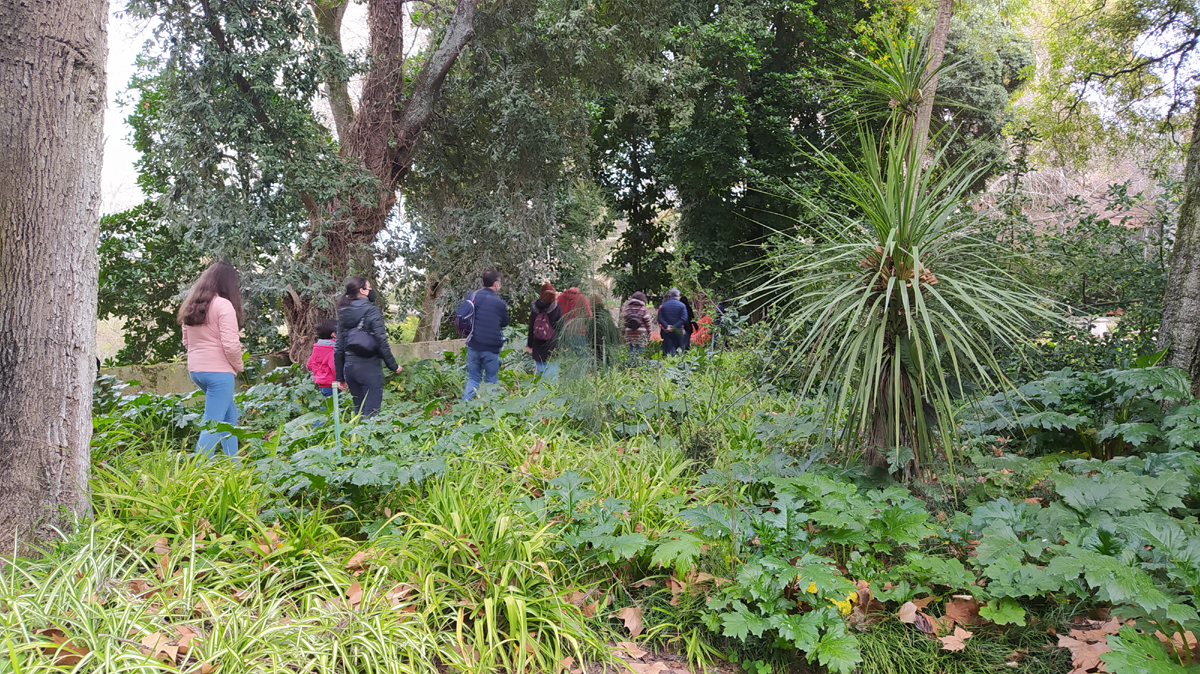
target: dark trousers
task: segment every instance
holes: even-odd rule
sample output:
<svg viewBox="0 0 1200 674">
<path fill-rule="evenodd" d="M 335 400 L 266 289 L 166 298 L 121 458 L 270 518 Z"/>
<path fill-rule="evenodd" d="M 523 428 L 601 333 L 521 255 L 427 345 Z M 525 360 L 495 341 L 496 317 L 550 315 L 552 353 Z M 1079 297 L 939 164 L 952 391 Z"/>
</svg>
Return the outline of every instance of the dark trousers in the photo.
<svg viewBox="0 0 1200 674">
<path fill-rule="evenodd" d="M 660 332 L 662 340 L 662 350 L 664 355 L 668 356 L 676 354 L 681 350 L 683 335 L 682 331 L 676 329 L 669 331 L 664 330 Z"/>
<path fill-rule="evenodd" d="M 381 363 L 378 359 L 363 361 L 351 361 L 347 359 L 344 368 L 344 376 L 353 401 L 355 412 L 365 417 L 372 417 L 381 410 L 383 378 Z"/>
</svg>

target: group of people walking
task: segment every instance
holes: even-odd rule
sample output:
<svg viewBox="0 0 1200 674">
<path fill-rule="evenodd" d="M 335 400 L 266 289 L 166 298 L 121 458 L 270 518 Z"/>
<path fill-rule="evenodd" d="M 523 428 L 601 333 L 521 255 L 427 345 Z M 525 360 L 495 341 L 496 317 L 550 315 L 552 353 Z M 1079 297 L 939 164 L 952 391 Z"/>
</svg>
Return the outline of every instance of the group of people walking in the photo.
<svg viewBox="0 0 1200 674">
<path fill-rule="evenodd" d="M 176 317 L 181 325 L 190 378 L 205 395 L 204 420 L 237 425 L 239 413 L 234 400 L 236 374 L 244 370 L 240 331 L 244 323 L 238 274 L 230 264 L 219 260 L 205 270 L 185 297 Z M 324 319 L 317 324 L 317 341 L 307 364 L 313 375 L 314 383 L 324 396 L 333 396 L 333 386 L 350 393 L 355 411 L 365 416 L 377 415 L 382 403 L 384 366 L 394 372 L 401 371 L 389 347 L 383 314 L 375 304 L 376 294 L 368 280 L 359 275 L 346 280 L 345 292 L 337 300 L 337 319 Z M 226 455 L 237 456 L 239 440 L 228 432 L 203 430 L 197 444 L 197 451 L 206 457 L 214 454 L 219 444 Z"/>
<path fill-rule="evenodd" d="M 620 309 L 621 328 L 616 327 L 598 295 L 590 299 L 574 286 L 558 293 L 550 282 L 544 283 L 530 308 L 525 351 L 531 355 L 538 375 L 555 375 L 551 358 L 557 351 L 594 349 L 600 357 L 621 338 L 632 355 L 641 354 L 651 339 L 653 325 L 657 322 L 665 355 L 673 355 L 688 348 L 696 324 L 690 303 L 672 288 L 653 317 L 645 293 L 635 291 Z M 188 293 L 178 312 L 190 378 L 205 395 L 204 420 L 237 425 L 239 412 L 234 400 L 236 374 L 243 371 L 243 353 L 239 335 L 244 322 L 238 274 L 230 264 L 219 260 L 204 271 Z M 367 278 L 355 275 L 346 280 L 344 292 L 337 300 L 337 319 L 322 319 L 316 326 L 317 340 L 307 364 L 317 388 L 326 398 L 334 395 L 334 387 L 350 393 L 355 411 L 366 417 L 375 416 L 382 406 L 384 366 L 393 372 L 401 371 L 389 346 L 383 313 L 375 303 L 376 293 Z M 507 303 L 498 294 L 503 282 L 499 273 L 491 269 L 481 275 L 482 287 L 467 296 L 454 318 L 466 340 L 466 383 L 462 399 L 471 400 L 483 384 L 497 384 L 504 328 L 511 322 Z M 238 439 L 229 432 L 203 430 L 196 451 L 210 457 L 219 444 L 226 455 L 237 456 Z"/>
<path fill-rule="evenodd" d="M 663 355 L 670 356 L 690 349 L 692 335 L 698 328 L 690 301 L 681 296 L 679 289 L 673 288 L 667 292 L 664 301 L 659 307 L 655 317 L 662 343 Z M 647 296 L 639 291 L 633 293 L 622 307 L 621 316 L 624 338 L 631 355 L 640 354 L 648 344 L 652 334 L 652 324 Z"/>
</svg>

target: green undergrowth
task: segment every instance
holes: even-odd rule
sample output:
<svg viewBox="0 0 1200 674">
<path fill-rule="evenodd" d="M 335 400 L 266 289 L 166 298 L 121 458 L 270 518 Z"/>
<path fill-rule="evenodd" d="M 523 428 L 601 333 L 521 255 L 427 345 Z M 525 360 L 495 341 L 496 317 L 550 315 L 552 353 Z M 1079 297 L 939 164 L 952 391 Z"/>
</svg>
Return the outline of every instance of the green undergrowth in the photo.
<svg viewBox="0 0 1200 674">
<path fill-rule="evenodd" d="M 818 424 L 825 411 L 762 375 L 753 353 L 693 354 L 666 364 L 654 361 L 565 376 L 554 385 L 536 378 L 508 353 L 500 391 L 467 404 L 456 401 L 460 379 L 450 365 L 426 361 L 389 381 L 384 413 L 372 420 L 342 419 L 338 436 L 327 404 L 296 369 L 283 369 L 239 396 L 241 460 L 197 462 L 189 452 L 201 425 L 183 397 L 123 396 L 114 381 L 98 386 L 92 498 L 95 516 L 36 559 L 10 560 L 0 573 L 0 671 L 547 672 L 552 674 L 586 664 L 618 666 L 610 644 L 631 641 L 650 651 L 677 654 L 693 672 L 730 662 L 747 672 L 1068 672 L 1072 655 L 1056 643 L 1079 615 L 1110 615 L 1128 622 L 1103 657 L 1115 674 L 1136 673 L 1146 660 L 1163 672 L 1185 673 L 1191 653 L 1169 653 L 1152 635 L 1197 632 L 1196 596 L 1200 591 L 1200 461 L 1184 436 L 1116 445 L 1103 430 L 1101 460 L 1069 444 L 1058 452 L 1037 423 L 1047 414 L 994 400 L 955 461 L 906 484 L 831 463 Z M 1159 413 L 1136 401 L 1164 389 L 1166 380 L 1117 374 L 1072 389 L 1104 423 L 1144 423 L 1190 414 L 1191 401 L 1171 392 L 1176 407 Z M 1061 400 L 1034 392 L 1064 387 L 1061 373 L 1030 389 L 1025 405 L 1061 405 Z M 1079 420 L 1063 433 L 1087 433 Z"/>
</svg>

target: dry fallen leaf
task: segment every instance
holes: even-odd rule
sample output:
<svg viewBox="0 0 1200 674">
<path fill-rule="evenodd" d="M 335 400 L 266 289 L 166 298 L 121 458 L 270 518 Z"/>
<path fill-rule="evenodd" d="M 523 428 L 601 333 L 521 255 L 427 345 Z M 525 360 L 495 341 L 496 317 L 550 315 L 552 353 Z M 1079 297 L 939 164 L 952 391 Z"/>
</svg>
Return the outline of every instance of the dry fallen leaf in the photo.
<svg viewBox="0 0 1200 674">
<path fill-rule="evenodd" d="M 954 598 L 947 602 L 945 609 L 945 617 L 957 624 L 964 625 L 972 625 L 980 621 L 979 613 L 980 603 L 972 597 L 963 598 Z"/>
<path fill-rule="evenodd" d="M 156 569 L 156 574 L 160 580 L 165 580 L 171 575 L 170 572 L 172 566 L 169 554 L 164 553 L 159 557 Z"/>
<path fill-rule="evenodd" d="M 631 658 L 635 660 L 640 660 L 649 653 L 635 644 L 636 643 L 623 641 L 617 643 L 615 651 L 618 656 Z"/>
<path fill-rule="evenodd" d="M 402 583 L 397 585 L 385 594 L 384 598 L 391 607 L 396 607 L 416 589 L 413 585 Z"/>
<path fill-rule="evenodd" d="M 669 603 L 672 607 L 678 605 L 679 600 L 679 596 L 684 590 L 684 585 L 673 576 L 668 576 L 666 579 L 666 585 L 672 594 L 672 598 Z"/>
<path fill-rule="evenodd" d="M 1163 632 L 1159 631 L 1154 634 L 1160 641 L 1171 655 L 1178 657 L 1182 656 L 1187 657 L 1189 652 L 1191 652 L 1190 658 L 1194 662 L 1200 658 L 1200 645 L 1195 634 L 1191 631 L 1181 633 L 1176 631 L 1169 639 Z"/>
<path fill-rule="evenodd" d="M 972 632 L 966 630 L 961 627 L 956 627 L 953 634 L 938 638 L 943 644 L 942 650 L 953 651 L 962 651 L 965 647 L 965 641 L 973 636 Z"/>
<path fill-rule="evenodd" d="M 362 602 L 362 596 L 363 594 L 361 584 L 356 581 L 351 584 L 346 593 L 349 605 L 352 610 L 356 610 Z"/>
<path fill-rule="evenodd" d="M 643 620 L 642 618 L 643 612 L 641 608 L 637 606 L 633 606 L 622 609 L 617 614 L 618 618 L 624 621 L 626 628 L 630 631 L 632 638 L 636 639 L 643 630 Z"/>
<path fill-rule="evenodd" d="M 896 615 L 904 623 L 912 624 L 922 632 L 928 634 L 936 634 L 937 628 L 933 619 L 919 610 L 917 605 L 914 601 L 910 601 L 903 604 Z"/>
<path fill-rule="evenodd" d="M 141 643 L 147 654 L 154 658 L 170 664 L 174 665 L 177 658 L 179 649 L 178 646 L 170 645 L 168 637 L 165 634 L 158 632 L 146 635 L 141 639 Z"/>
<path fill-rule="evenodd" d="M 583 606 L 590 593 L 588 593 L 577 591 L 572 592 L 568 601 L 573 605 L 581 607 Z"/>
<path fill-rule="evenodd" d="M 43 654 L 54 655 L 54 666 L 73 666 L 79 663 L 90 651 L 87 647 L 76 643 L 65 635 L 63 631 L 57 628 L 37 629 L 35 634 L 48 638 L 54 643 L 55 647 L 42 647 Z"/>
<path fill-rule="evenodd" d="M 154 543 L 153 550 L 154 554 L 161 555 L 169 554 L 170 550 L 168 539 L 164 537 L 159 537 Z"/>
<path fill-rule="evenodd" d="M 1074 671 L 1083 672 L 1096 668 L 1100 665 L 1100 655 L 1111 651 L 1105 641 L 1094 643 L 1089 643 L 1067 636 L 1059 635 L 1058 640 L 1059 647 L 1067 648 L 1071 652 Z"/>
<path fill-rule="evenodd" d="M 144 598 L 153 593 L 155 591 L 147 581 L 140 579 L 135 579 L 128 582 L 128 589 L 138 598 Z"/>
<path fill-rule="evenodd" d="M 376 551 L 371 549 L 356 552 L 345 565 L 347 570 L 360 570 L 366 567 L 366 562 L 376 556 Z"/>
<path fill-rule="evenodd" d="M 918 609 L 925 610 L 928 606 L 928 605 L 936 599 L 936 596 L 930 596 L 918 599 L 913 599 L 912 602 Z"/>
<path fill-rule="evenodd" d="M 637 674 L 663 674 L 671 669 L 663 661 L 657 661 L 649 664 L 643 664 L 635 662 L 626 663 Z"/>
<path fill-rule="evenodd" d="M 1116 618 L 1110 618 L 1102 622 L 1086 620 L 1076 622 L 1069 631 L 1069 636 L 1082 641 L 1095 642 L 1105 640 L 1108 635 L 1117 634 L 1123 624 Z"/>
<path fill-rule="evenodd" d="M 644 588 L 651 587 L 657 583 L 657 578 L 653 577 L 647 577 L 632 584 L 630 587 L 635 588 Z"/>
</svg>

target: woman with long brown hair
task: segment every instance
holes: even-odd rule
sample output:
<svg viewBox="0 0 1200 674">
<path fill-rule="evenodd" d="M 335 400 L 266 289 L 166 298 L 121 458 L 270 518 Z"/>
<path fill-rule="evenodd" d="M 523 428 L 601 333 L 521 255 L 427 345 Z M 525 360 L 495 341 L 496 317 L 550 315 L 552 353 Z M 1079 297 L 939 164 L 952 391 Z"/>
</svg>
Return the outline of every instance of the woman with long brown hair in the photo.
<svg viewBox="0 0 1200 674">
<path fill-rule="evenodd" d="M 373 304 L 376 294 L 368 280 L 360 275 L 347 278 L 344 294 L 338 299 L 336 337 L 334 353 L 335 379 L 340 389 L 350 391 L 356 413 L 366 417 L 375 416 L 381 409 L 383 390 L 382 364 L 393 372 L 399 372 L 401 368 L 396 362 L 389 346 L 382 312 Z"/>
<path fill-rule="evenodd" d="M 235 375 L 243 370 L 242 351 L 239 335 L 243 315 L 238 274 L 229 263 L 219 260 L 205 270 L 190 290 L 178 312 L 178 321 L 183 327 L 183 343 L 187 352 L 189 376 L 205 395 L 204 422 L 212 420 L 237 425 L 238 410 L 234 402 Z M 201 431 L 196 451 L 206 457 L 212 456 L 219 441 L 225 454 L 231 457 L 238 453 L 238 439 L 227 432 Z"/>
</svg>

